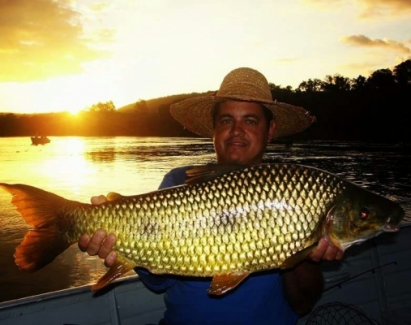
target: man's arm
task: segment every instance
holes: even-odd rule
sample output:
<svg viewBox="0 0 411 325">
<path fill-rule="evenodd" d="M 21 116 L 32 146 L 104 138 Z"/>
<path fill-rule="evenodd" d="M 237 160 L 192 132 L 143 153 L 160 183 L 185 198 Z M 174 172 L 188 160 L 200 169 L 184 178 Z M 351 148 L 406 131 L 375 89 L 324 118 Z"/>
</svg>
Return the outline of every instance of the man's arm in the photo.
<svg viewBox="0 0 411 325">
<path fill-rule="evenodd" d="M 294 312 L 300 316 L 307 314 L 311 311 L 321 294 L 323 289 L 323 277 L 321 272 L 319 263 L 307 260 L 299 264 L 294 268 L 290 270 L 284 271 L 282 275 L 284 295 Z"/>
<path fill-rule="evenodd" d="M 324 287 L 323 277 L 319 262 L 322 260 L 326 260 L 330 261 L 335 260 L 341 260 L 343 256 L 343 252 L 332 246 L 322 237 L 317 247 L 311 254 L 308 259 L 302 262 L 292 269 L 283 272 L 282 276 L 283 280 L 283 288 L 285 297 L 289 303 L 294 312 L 301 316 L 309 313 L 312 309 L 320 297 Z"/>
</svg>

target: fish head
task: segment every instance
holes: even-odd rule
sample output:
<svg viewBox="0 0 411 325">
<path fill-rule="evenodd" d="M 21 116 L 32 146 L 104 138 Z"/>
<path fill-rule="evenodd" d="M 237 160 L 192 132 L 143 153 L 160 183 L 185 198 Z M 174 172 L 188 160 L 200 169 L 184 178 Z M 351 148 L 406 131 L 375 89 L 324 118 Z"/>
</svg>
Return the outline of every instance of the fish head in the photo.
<svg viewBox="0 0 411 325">
<path fill-rule="evenodd" d="M 398 203 L 378 194 L 353 184 L 349 183 L 328 212 L 323 228 L 323 233 L 331 242 L 335 246 L 340 249 L 345 250 L 352 245 L 361 243 L 384 232 L 397 232 L 399 229 L 399 225 L 405 216 L 405 212 Z"/>
</svg>

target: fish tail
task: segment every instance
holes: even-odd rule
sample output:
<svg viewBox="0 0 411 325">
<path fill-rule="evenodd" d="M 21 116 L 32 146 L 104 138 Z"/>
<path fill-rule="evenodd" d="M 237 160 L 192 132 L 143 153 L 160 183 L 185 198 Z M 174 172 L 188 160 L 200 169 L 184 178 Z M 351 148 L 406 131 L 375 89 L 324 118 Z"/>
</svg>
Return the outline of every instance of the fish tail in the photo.
<svg viewBox="0 0 411 325">
<path fill-rule="evenodd" d="M 0 187 L 12 194 L 12 203 L 17 209 L 27 223 L 34 228 L 29 230 L 20 244 L 16 249 L 14 256 L 15 262 L 21 270 L 32 272 L 37 271 L 51 262 L 60 254 L 72 244 L 67 236 L 62 233 L 62 224 L 58 217 L 62 207 L 70 201 L 52 193 L 31 186 L 20 184 L 10 184 L 0 183 Z"/>
</svg>

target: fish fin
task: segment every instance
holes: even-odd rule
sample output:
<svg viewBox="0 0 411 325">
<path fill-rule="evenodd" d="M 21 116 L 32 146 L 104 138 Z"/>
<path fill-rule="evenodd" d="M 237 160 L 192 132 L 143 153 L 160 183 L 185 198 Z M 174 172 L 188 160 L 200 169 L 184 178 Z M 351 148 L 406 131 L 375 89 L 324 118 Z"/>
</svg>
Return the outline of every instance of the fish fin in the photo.
<svg viewBox="0 0 411 325">
<path fill-rule="evenodd" d="M 98 281 L 98 282 L 91 287 L 92 291 L 95 291 L 100 289 L 104 287 L 116 279 L 125 274 L 137 266 L 136 264 L 127 259 L 123 257 L 118 255 L 116 260 L 115 262 L 110 268 L 105 275 L 102 276 Z"/>
<path fill-rule="evenodd" d="M 236 272 L 238 273 L 234 273 L 219 275 L 214 276 L 212 280 L 211 285 L 208 291 L 210 294 L 215 295 L 222 295 L 238 286 L 250 273 L 248 272 Z"/>
<path fill-rule="evenodd" d="M 72 202 L 52 193 L 28 185 L 20 184 L 10 184 L 0 183 L 0 187 L 12 194 L 12 203 L 17 209 L 27 223 L 35 228 L 28 231 L 20 245 L 16 249 L 14 256 L 15 262 L 21 270 L 32 272 L 37 271 L 51 262 L 74 242 L 70 242 L 67 236 L 62 236 L 58 228 L 59 226 L 58 220 L 59 210 L 62 205 Z"/>
<path fill-rule="evenodd" d="M 120 194 L 115 192 L 109 192 L 106 197 L 107 201 L 114 201 L 122 197 L 124 197 Z"/>
<path fill-rule="evenodd" d="M 223 164 L 219 165 L 213 164 L 208 164 L 210 165 L 197 166 L 190 169 L 186 171 L 187 177 L 185 184 L 193 184 L 212 180 L 219 176 L 226 174 L 235 170 L 243 169 L 247 167 L 247 165 L 231 164 Z"/>
<path fill-rule="evenodd" d="M 55 258 L 69 247 L 70 243 L 63 239 L 53 227 L 48 227 L 46 231 L 38 230 L 29 230 L 26 234 L 20 245 L 16 248 L 14 256 L 15 262 L 19 269 L 25 271 L 34 272 L 42 268 L 52 262 Z"/>
<path fill-rule="evenodd" d="M 282 269 L 292 268 L 298 264 L 305 259 L 306 259 L 309 254 L 313 251 L 317 244 L 316 242 L 308 247 L 294 254 L 285 260 L 283 262 L 280 267 Z"/>
<path fill-rule="evenodd" d="M 56 218 L 55 213 L 57 208 L 67 200 L 55 194 L 42 190 L 38 188 L 23 184 L 10 184 L 0 183 L 0 187 L 7 191 L 12 195 L 11 203 L 15 206 L 24 219 L 26 223 L 38 229 L 45 228 L 49 225 L 54 223 Z"/>
</svg>

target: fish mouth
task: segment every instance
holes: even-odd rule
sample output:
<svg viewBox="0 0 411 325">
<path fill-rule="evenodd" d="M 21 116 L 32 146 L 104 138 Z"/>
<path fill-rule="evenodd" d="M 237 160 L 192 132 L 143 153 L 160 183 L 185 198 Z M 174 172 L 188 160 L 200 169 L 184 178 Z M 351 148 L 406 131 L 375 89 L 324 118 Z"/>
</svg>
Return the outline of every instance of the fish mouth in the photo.
<svg viewBox="0 0 411 325">
<path fill-rule="evenodd" d="M 386 223 L 382 228 L 383 231 L 386 232 L 397 232 L 399 231 L 399 227 L 388 223 Z"/>
<path fill-rule="evenodd" d="M 395 224 L 390 223 L 391 218 L 388 218 L 385 224 L 383 225 L 382 230 L 385 232 L 398 232 L 399 230 L 399 229 L 398 225 L 393 225 Z"/>
</svg>

